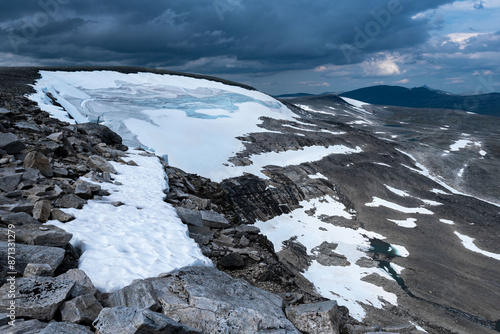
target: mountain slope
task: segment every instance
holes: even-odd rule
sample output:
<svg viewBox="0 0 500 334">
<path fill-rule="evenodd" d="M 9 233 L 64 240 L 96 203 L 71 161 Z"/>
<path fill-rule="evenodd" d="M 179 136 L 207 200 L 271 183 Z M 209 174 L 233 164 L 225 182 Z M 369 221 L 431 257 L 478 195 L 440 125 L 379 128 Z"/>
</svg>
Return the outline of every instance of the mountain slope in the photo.
<svg viewBox="0 0 500 334">
<path fill-rule="evenodd" d="M 34 98 L 44 107 L 63 118 L 69 111 L 76 119 L 104 121 L 124 137 L 128 143 L 154 149 L 160 155 L 168 154 L 171 165 L 220 181 L 217 185 L 228 195 L 223 199 L 232 206 L 240 223 L 256 223 L 273 243 L 280 261 L 288 263 L 296 278 L 303 275 L 313 282 L 319 293 L 349 307 L 356 318 L 388 327 L 406 322 L 412 333 L 417 332 L 411 321 L 435 333 L 460 332 L 490 333 L 500 317 L 497 307 L 500 270 L 498 264 L 498 204 L 487 202 L 457 189 L 427 167 L 437 161 L 444 161 L 451 171 L 462 166 L 464 157 L 472 169 L 464 167 L 461 175 L 473 178 L 479 167 L 488 165 L 490 157 L 498 159 L 496 145 L 488 143 L 484 134 L 470 131 L 470 120 L 494 124 L 490 118 L 460 112 L 443 115 L 443 111 L 367 106 L 358 101 L 344 100 L 332 95 L 298 99 L 281 103 L 264 94 L 198 79 L 192 81 L 181 76 L 83 72 L 64 73 L 42 72 Z M 170 198 L 183 208 L 193 204 L 191 195 L 175 190 Z M 256 277 L 240 272 L 246 279 L 266 284 L 274 269 L 265 265 L 264 272 Z M 218 242 L 231 249 L 235 245 L 219 235 Z M 485 173 L 495 173 L 495 159 Z M 449 150 L 450 161 L 441 158 L 445 150 Z"/>
<path fill-rule="evenodd" d="M 410 89 L 397 86 L 380 85 L 376 86 L 363 88 L 339 94 L 342 96 L 352 98 L 372 104 L 381 105 L 387 105 L 416 108 L 433 108 L 463 110 L 480 114 L 494 116 L 500 116 L 500 93 L 494 93 L 466 96 L 456 95 L 430 89 L 426 87 L 419 87 Z"/>
</svg>

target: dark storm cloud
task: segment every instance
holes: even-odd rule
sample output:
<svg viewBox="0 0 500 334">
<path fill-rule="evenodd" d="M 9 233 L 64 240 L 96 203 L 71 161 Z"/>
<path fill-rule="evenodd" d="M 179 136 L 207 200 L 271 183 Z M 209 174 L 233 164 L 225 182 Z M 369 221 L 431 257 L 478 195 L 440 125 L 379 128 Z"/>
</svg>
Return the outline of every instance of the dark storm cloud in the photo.
<svg viewBox="0 0 500 334">
<path fill-rule="evenodd" d="M 395 50 L 417 46 L 429 39 L 430 21 L 411 19 L 415 14 L 454 1 L 446 0 L 403 0 L 365 1 L 301 0 L 285 1 L 254 0 L 250 1 L 228 0 L 163 1 L 159 0 L 133 1 L 72 1 L 66 0 L 12 1 L 1 0 L 0 23 L 0 51 L 37 59 L 40 64 L 64 63 L 81 63 L 85 64 L 108 63 L 163 67 L 173 67 L 205 73 L 224 73 L 263 72 L 311 68 L 327 63 L 336 64 L 358 63 L 374 52 Z"/>
</svg>

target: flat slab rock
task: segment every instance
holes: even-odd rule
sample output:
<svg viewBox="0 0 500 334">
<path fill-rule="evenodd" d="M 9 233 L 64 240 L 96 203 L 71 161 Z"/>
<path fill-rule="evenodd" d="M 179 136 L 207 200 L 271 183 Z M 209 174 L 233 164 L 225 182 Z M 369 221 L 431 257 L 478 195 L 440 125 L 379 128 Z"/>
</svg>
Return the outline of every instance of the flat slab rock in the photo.
<svg viewBox="0 0 500 334">
<path fill-rule="evenodd" d="M 42 246 L 30 245 L 16 244 L 16 256 L 15 271 L 23 272 L 28 264 L 47 264 L 50 266 L 53 273 L 64 260 L 65 250 L 61 248 Z M 0 241 L 0 264 L 7 266 L 8 243 L 6 242 Z"/>
<path fill-rule="evenodd" d="M 17 290 L 15 302 L 16 308 L 16 317 L 27 317 L 47 321 L 53 319 L 58 308 L 66 299 L 69 295 L 71 290 L 76 282 L 59 278 L 39 277 L 31 277 L 27 278 L 19 278 L 15 281 Z M 11 283 L 7 282 L 0 289 L 0 308 L 4 309 L 9 306 L 11 301 L 8 297 Z"/>
<path fill-rule="evenodd" d="M 141 309 L 160 310 L 167 316 L 178 322 L 192 327 L 205 333 L 223 333 L 228 334 L 251 333 L 300 333 L 286 317 L 283 311 L 283 301 L 280 297 L 253 286 L 242 280 L 236 280 L 213 267 L 186 267 L 160 277 L 138 281 L 110 296 L 113 306 L 122 306 L 133 307 Z"/>
<path fill-rule="evenodd" d="M 154 312 L 150 310 L 125 307 L 117 307 L 113 308 L 106 308 L 102 310 L 94 324 L 97 330 L 95 334 L 141 334 L 145 333 L 154 334 L 169 334 L 173 333 L 180 334 L 201 334 L 203 333 L 187 326 L 178 323 L 163 314 Z"/>
</svg>

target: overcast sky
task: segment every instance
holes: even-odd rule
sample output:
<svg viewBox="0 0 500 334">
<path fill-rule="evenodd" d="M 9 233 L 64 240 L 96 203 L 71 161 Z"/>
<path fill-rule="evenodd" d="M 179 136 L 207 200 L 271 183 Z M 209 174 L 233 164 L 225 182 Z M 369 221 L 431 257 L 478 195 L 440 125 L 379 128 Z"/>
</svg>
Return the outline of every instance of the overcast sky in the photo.
<svg viewBox="0 0 500 334">
<path fill-rule="evenodd" d="M 39 0 L 0 0 L 0 66 L 39 65 L 135 65 L 214 75 L 245 83 L 271 94 L 339 92 L 379 84 L 413 87 L 425 85 L 455 93 L 480 91 L 485 92 L 500 91 L 500 0 L 258 0 Z"/>
</svg>

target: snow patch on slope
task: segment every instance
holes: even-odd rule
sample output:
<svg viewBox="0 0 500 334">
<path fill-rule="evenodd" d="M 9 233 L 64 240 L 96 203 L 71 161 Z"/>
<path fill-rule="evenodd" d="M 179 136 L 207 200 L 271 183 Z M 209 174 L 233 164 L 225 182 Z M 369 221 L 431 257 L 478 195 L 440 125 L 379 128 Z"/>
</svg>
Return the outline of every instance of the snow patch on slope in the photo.
<svg viewBox="0 0 500 334">
<path fill-rule="evenodd" d="M 304 245 L 310 256 L 313 248 L 320 245 L 325 241 L 339 245 L 334 252 L 344 255 L 350 263 L 349 267 L 331 266 L 323 266 L 315 260 L 303 275 L 314 284 L 320 294 L 326 298 L 338 300 L 339 304 L 347 306 L 352 316 L 361 321 L 366 314 L 363 305 L 370 305 L 381 309 L 387 303 L 397 305 L 397 296 L 388 292 L 382 288 L 364 281 L 363 278 L 372 274 L 377 274 L 387 278 L 385 273 L 377 268 L 365 268 L 355 264 L 362 258 L 366 258 L 366 253 L 370 248 L 369 238 L 385 239 L 382 235 L 362 229 L 355 230 L 326 223 L 319 219 L 322 215 L 333 216 L 342 216 L 346 218 L 351 218 L 344 205 L 331 197 L 326 197 L 300 202 L 301 208 L 264 222 L 260 221 L 255 223 L 274 245 L 277 252 L 281 250 L 284 241 L 296 236 L 298 241 Z M 395 246 L 402 256 L 409 256 L 408 252 L 403 246 Z M 316 209 L 311 217 L 311 209 Z"/>
<path fill-rule="evenodd" d="M 194 240 L 189 238 L 187 228 L 178 217 L 174 208 L 163 201 L 163 190 L 166 186 L 165 173 L 158 158 L 150 155 L 142 155 L 134 150 L 128 157 L 139 166 L 130 166 L 111 162 L 119 174 L 113 177 L 122 184 L 99 184 L 112 194 L 100 200 L 91 200 L 81 210 L 73 209 L 62 209 L 66 212 L 74 215 L 76 219 L 65 224 L 54 220 L 47 223 L 59 227 L 74 235 L 70 242 L 83 251 L 78 267 L 86 273 L 100 292 L 112 292 L 131 284 L 133 280 L 151 277 L 189 265 L 212 265 L 211 261 L 203 255 Z M 116 207 L 110 203 L 120 200 L 124 205 Z"/>
</svg>

